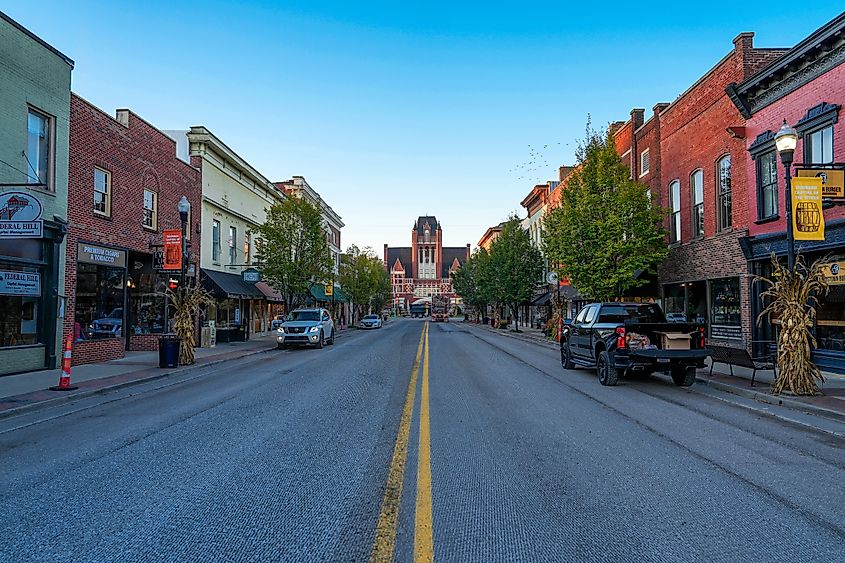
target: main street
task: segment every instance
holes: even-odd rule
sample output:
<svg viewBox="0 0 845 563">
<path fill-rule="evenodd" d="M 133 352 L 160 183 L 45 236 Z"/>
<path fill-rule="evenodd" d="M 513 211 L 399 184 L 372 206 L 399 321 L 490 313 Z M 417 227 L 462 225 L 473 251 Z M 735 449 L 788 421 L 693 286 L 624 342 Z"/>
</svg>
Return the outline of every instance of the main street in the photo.
<svg viewBox="0 0 845 563">
<path fill-rule="evenodd" d="M 589 370 L 562 371 L 555 351 L 463 324 L 397 320 L 376 331 L 357 331 L 322 350 L 278 351 L 221 364 L 181 378 L 177 376 L 0 421 L 0 497 L 0 559 L 8 561 L 237 561 L 365 561 L 374 557 L 450 561 L 845 561 L 845 440 L 650 377 L 610 387 L 601 387 Z"/>
</svg>

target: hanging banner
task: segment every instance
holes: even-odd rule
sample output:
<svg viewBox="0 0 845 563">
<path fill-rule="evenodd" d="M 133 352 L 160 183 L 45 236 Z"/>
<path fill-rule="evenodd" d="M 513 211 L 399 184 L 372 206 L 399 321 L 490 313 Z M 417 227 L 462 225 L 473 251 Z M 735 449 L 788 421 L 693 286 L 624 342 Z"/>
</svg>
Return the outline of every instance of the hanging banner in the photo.
<svg viewBox="0 0 845 563">
<path fill-rule="evenodd" d="M 324 292 L 326 296 L 331 297 L 333 294 L 333 284 L 325 284 L 324 288 Z"/>
<path fill-rule="evenodd" d="M 822 198 L 845 198 L 845 170 L 839 169 L 809 169 L 799 169 L 796 174 L 800 177 L 816 177 L 822 179 Z"/>
<path fill-rule="evenodd" d="M 171 271 L 175 270 L 178 271 L 182 269 L 182 234 L 180 230 L 166 230 L 163 232 L 164 242 L 164 261 L 162 269 Z"/>
<path fill-rule="evenodd" d="M 808 240 L 823 241 L 825 237 L 825 227 L 822 206 L 822 179 L 818 177 L 796 177 L 792 179 L 792 196 L 793 234 L 795 240 Z"/>
</svg>

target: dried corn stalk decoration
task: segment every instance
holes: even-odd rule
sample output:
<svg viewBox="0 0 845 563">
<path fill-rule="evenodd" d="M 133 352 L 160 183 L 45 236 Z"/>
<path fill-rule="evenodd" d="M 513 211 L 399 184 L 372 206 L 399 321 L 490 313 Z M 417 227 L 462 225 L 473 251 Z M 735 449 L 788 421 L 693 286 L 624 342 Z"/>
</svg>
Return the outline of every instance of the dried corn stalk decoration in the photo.
<svg viewBox="0 0 845 563">
<path fill-rule="evenodd" d="M 767 289 L 761 292 L 761 297 L 771 299 L 757 319 L 758 324 L 768 315 L 779 320 L 779 329 L 777 357 L 778 374 L 771 388 L 771 393 L 778 394 L 787 391 L 797 395 L 816 395 L 819 391 L 816 381 L 825 382 L 819 368 L 811 361 L 811 350 L 817 346 L 816 340 L 811 331 L 815 322 L 818 297 L 828 294 L 829 288 L 823 272 L 824 259 L 815 261 L 808 269 L 802 256 L 798 255 L 792 272 L 772 255 L 773 273 L 771 278 L 759 277 L 754 280 L 768 284 Z"/>
<path fill-rule="evenodd" d="M 212 299 L 210 294 L 200 286 L 195 287 L 181 287 L 166 290 L 167 295 L 170 299 L 174 310 L 173 330 L 180 339 L 179 365 L 189 365 L 195 363 L 195 356 L 194 349 L 196 344 L 194 320 L 201 305 L 211 303 Z"/>
</svg>

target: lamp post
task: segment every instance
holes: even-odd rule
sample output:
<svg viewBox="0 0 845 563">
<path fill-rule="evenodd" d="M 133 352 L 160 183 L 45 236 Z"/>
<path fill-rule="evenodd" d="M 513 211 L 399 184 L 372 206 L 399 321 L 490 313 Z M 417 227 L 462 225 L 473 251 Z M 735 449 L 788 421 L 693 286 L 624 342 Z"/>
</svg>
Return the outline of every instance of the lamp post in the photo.
<svg viewBox="0 0 845 563">
<path fill-rule="evenodd" d="M 780 129 L 775 135 L 775 144 L 785 170 L 785 183 L 786 226 L 788 269 L 792 273 L 795 263 L 795 252 L 792 211 L 791 168 L 793 161 L 794 152 L 797 145 L 798 137 L 796 130 L 788 125 L 785 119 Z"/>
<path fill-rule="evenodd" d="M 180 216 L 182 237 L 181 236 L 182 250 L 182 256 L 180 274 L 180 286 L 185 288 L 185 280 L 186 264 L 188 259 L 187 254 L 187 243 L 186 238 L 188 217 L 191 207 L 191 205 L 187 198 L 183 194 L 177 205 L 178 211 Z"/>
</svg>

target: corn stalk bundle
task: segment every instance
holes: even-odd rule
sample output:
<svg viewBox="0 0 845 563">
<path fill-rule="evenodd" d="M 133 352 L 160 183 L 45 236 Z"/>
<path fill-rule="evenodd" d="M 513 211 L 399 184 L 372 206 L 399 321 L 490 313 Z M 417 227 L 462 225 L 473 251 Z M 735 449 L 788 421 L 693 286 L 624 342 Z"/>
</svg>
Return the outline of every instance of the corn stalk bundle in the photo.
<svg viewBox="0 0 845 563">
<path fill-rule="evenodd" d="M 196 344 L 194 319 L 201 305 L 212 302 L 210 294 L 201 287 L 180 287 L 173 290 L 168 288 L 167 293 L 172 303 L 174 310 L 173 330 L 180 339 L 179 365 L 189 365 L 195 363 L 195 356 L 194 349 Z"/>
<path fill-rule="evenodd" d="M 819 368 L 811 361 L 811 350 L 817 346 L 816 340 L 811 331 L 814 324 L 819 297 L 827 294 L 829 287 L 823 272 L 824 259 L 815 261 L 808 269 L 802 256 L 798 256 L 792 272 L 772 255 L 773 273 L 771 278 L 759 277 L 755 280 L 768 284 L 761 296 L 770 300 L 758 317 L 759 324 L 766 315 L 780 320 L 777 356 L 778 375 L 771 387 L 771 394 L 779 394 L 785 391 L 798 395 L 816 395 L 819 391 L 816 381 L 825 382 Z"/>
</svg>

